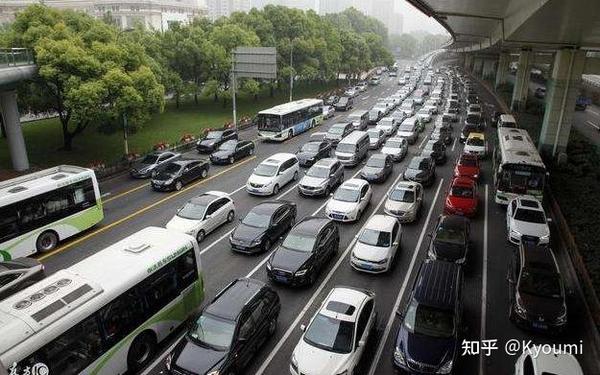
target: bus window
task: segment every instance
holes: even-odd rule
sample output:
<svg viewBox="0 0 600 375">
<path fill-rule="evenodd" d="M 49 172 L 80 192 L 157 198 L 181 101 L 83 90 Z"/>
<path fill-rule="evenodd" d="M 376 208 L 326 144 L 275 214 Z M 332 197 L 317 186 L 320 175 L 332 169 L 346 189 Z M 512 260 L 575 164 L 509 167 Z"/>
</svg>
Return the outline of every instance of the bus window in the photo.
<svg viewBox="0 0 600 375">
<path fill-rule="evenodd" d="M 198 279 L 198 274 L 195 256 L 192 249 L 178 259 L 176 264 L 178 280 L 178 288 L 180 292 L 182 291 Z"/>
<path fill-rule="evenodd" d="M 177 288 L 177 284 L 175 268 L 173 264 L 169 264 L 156 272 L 146 280 L 142 286 L 141 292 L 145 297 L 148 307 L 147 315 L 151 316 L 160 310 L 179 295 Z"/>
</svg>

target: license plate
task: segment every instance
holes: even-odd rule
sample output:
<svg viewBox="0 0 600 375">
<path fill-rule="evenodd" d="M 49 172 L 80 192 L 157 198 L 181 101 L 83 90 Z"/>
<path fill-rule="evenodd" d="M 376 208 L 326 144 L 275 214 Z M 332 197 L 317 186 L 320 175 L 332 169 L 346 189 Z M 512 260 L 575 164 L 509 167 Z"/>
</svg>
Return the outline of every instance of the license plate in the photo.
<svg viewBox="0 0 600 375">
<path fill-rule="evenodd" d="M 547 329 L 547 325 L 542 323 L 534 322 L 532 323 L 533 327 L 537 329 L 541 329 L 545 330 Z"/>
<path fill-rule="evenodd" d="M 283 276 L 275 275 L 275 280 L 279 282 L 286 283 L 288 282 L 288 279 L 287 278 Z"/>
<path fill-rule="evenodd" d="M 367 263 L 363 263 L 365 262 L 361 263 L 362 268 L 369 270 L 372 270 L 374 268 L 371 264 Z"/>
<path fill-rule="evenodd" d="M 344 215 L 336 214 L 332 214 L 331 216 L 333 217 L 331 218 L 338 219 L 342 220 L 344 217 Z"/>
</svg>

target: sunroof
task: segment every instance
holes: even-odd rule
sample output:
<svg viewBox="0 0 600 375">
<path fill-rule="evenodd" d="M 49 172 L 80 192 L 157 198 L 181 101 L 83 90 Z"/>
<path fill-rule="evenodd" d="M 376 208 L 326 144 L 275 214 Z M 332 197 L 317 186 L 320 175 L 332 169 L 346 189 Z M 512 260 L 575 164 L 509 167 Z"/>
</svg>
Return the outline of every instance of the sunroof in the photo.
<svg viewBox="0 0 600 375">
<path fill-rule="evenodd" d="M 326 309 L 330 311 L 346 315 L 353 315 L 355 308 L 354 306 L 346 304 L 341 302 L 335 301 L 330 301 L 327 305 Z"/>
<path fill-rule="evenodd" d="M 532 200 L 521 200 L 521 205 L 525 207 L 535 208 L 539 208 L 539 206 L 537 202 Z"/>
</svg>

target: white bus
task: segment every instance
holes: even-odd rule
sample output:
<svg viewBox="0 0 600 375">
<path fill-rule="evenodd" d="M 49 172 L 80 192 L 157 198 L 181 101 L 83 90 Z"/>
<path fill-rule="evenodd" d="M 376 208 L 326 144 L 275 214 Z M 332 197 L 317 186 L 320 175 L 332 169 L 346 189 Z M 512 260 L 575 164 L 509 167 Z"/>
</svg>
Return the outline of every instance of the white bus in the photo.
<svg viewBox="0 0 600 375">
<path fill-rule="evenodd" d="M 510 200 L 519 195 L 531 195 L 542 200 L 547 174 L 546 168 L 536 147 L 526 130 L 514 128 L 498 128 L 498 142 L 494 151 L 493 164 L 495 189 L 496 189 L 495 199 L 496 203 L 506 205 Z"/>
<path fill-rule="evenodd" d="M 162 228 L 148 227 L 126 238 L 66 269 L 62 270 L 0 302 L 0 361 L 15 374 L 56 374 L 64 375 L 79 374 L 112 375 L 138 372 L 152 360 L 160 343 L 176 328 L 199 309 L 204 297 L 204 287 L 198 244 L 192 236 Z"/>
<path fill-rule="evenodd" d="M 0 261 L 27 256 L 37 252 L 46 252 L 55 248 L 59 242 L 93 226 L 102 220 L 104 216 L 98 184 L 93 170 L 79 167 L 63 165 L 0 182 Z"/>
<path fill-rule="evenodd" d="M 323 120 L 323 100 L 319 99 L 303 99 L 279 105 L 266 110 L 260 111 L 257 116 L 258 135 L 260 139 L 274 141 L 283 141 L 291 138 L 316 126 L 321 124 Z"/>
</svg>

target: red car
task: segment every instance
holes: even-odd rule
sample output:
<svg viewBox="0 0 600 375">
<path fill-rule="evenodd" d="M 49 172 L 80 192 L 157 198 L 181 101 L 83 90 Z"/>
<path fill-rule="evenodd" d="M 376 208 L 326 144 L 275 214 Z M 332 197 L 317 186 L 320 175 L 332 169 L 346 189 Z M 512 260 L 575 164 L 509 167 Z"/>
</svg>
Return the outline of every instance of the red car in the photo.
<svg viewBox="0 0 600 375">
<path fill-rule="evenodd" d="M 477 183 L 473 180 L 467 177 L 454 177 L 451 183 L 449 191 L 446 198 L 444 210 L 445 214 L 451 214 L 472 217 L 476 214 L 478 205 Z"/>
<path fill-rule="evenodd" d="M 478 156 L 469 154 L 463 154 L 459 159 L 456 164 L 454 171 L 454 176 L 457 177 L 463 176 L 468 177 L 475 181 L 479 179 L 481 173 Z"/>
</svg>

